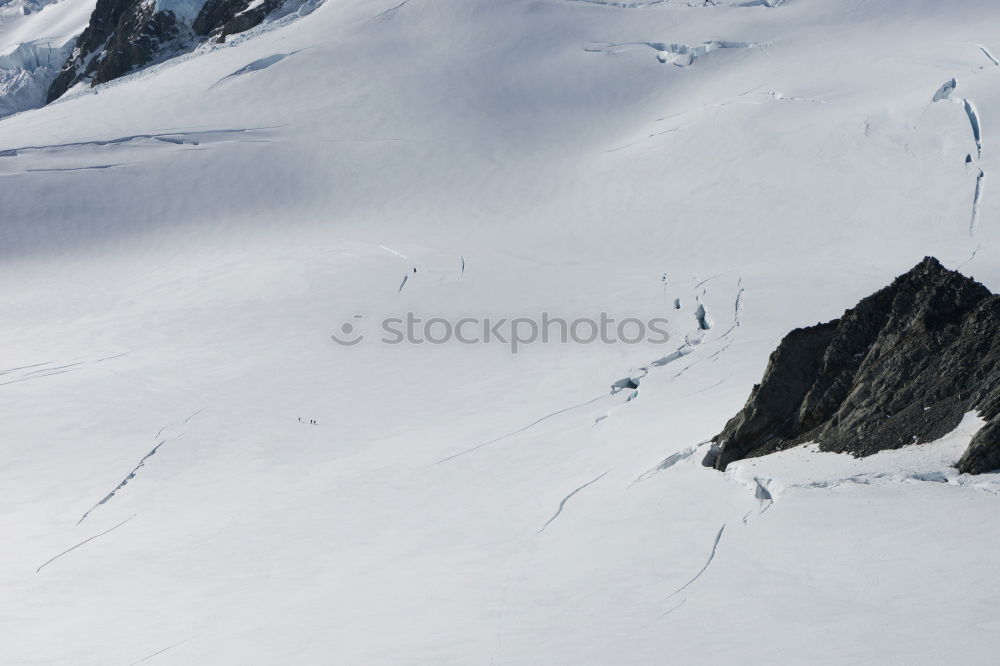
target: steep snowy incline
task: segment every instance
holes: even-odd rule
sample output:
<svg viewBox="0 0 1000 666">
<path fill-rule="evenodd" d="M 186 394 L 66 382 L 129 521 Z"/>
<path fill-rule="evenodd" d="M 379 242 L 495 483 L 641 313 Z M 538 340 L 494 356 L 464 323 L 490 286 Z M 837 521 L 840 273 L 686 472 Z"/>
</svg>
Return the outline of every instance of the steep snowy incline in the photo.
<svg viewBox="0 0 1000 666">
<path fill-rule="evenodd" d="M 720 473 L 700 466 L 705 444 L 739 408 L 788 329 L 831 319 L 929 254 L 1000 290 L 1000 210 L 990 188 L 1000 116 L 1000 15 L 989 1 L 792 0 L 751 6 L 545 0 L 330 0 L 302 19 L 269 25 L 0 122 L 0 350 L 0 487 L 7 489 L 0 568 L 3 663 L 595 664 L 884 663 L 887 653 L 903 663 L 980 662 L 1000 651 L 996 611 L 1000 591 L 985 553 L 995 552 L 996 474 L 970 481 L 946 471 L 967 442 L 974 415 L 927 458 L 884 457 L 857 469 L 839 458 L 811 472 L 800 449 Z M 524 344 L 381 344 L 382 317 L 597 317 L 603 311 L 617 318 L 669 317 L 670 340 L 661 344 Z M 706 49 L 681 67 L 663 55 L 712 42 L 754 46 Z M 338 346 L 330 335 L 366 335 L 356 346 Z M 935 103 L 936 91 L 953 78 L 955 89 Z M 975 110 L 980 152 L 965 103 Z"/>
</svg>

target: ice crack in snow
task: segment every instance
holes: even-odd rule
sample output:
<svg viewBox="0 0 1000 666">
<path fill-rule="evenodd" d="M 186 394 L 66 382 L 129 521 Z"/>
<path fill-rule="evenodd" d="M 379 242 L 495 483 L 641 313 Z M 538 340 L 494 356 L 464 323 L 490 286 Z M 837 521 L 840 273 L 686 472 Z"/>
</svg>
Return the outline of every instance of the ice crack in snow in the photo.
<svg viewBox="0 0 1000 666">
<path fill-rule="evenodd" d="M 652 42 L 599 43 L 591 47 L 585 47 L 584 51 L 599 53 L 614 53 L 616 49 L 637 46 L 644 46 L 657 51 L 657 58 L 661 63 L 674 65 L 678 67 L 690 67 L 699 59 L 714 51 L 728 49 L 740 49 L 763 48 L 762 45 L 750 42 L 715 40 L 711 40 L 701 44 L 693 45 L 674 43 Z"/>
<path fill-rule="evenodd" d="M 654 467 L 642 474 L 633 481 L 629 487 L 646 480 L 667 469 L 693 456 L 700 446 L 707 442 L 702 442 L 701 444 L 695 445 L 676 453 L 670 455 Z"/>
<path fill-rule="evenodd" d="M 135 514 L 130 517 L 105 531 L 91 537 L 65 550 L 46 561 L 36 569 L 36 573 L 40 572 L 42 568 L 43 568 L 54 561 L 91 541 L 109 533 L 128 522 L 137 516 L 139 514 Z"/>
<path fill-rule="evenodd" d="M 247 133 L 274 128 L 268 127 L 252 128 L 220 129 L 182 132 L 171 132 L 131 135 L 103 140 L 84 141 L 45 145 L 32 145 L 0 150 L 0 157 L 15 157 L 24 151 L 37 151 L 90 146 L 103 146 L 121 144 L 143 139 L 150 139 L 173 144 L 185 144 L 200 145 L 196 137 L 206 137 L 216 134 L 232 134 Z"/>
<path fill-rule="evenodd" d="M 977 177 L 974 195 L 973 205 L 969 231 L 970 236 L 974 236 L 977 229 L 980 212 L 981 203 L 983 188 L 983 183 L 985 175 L 982 169 L 980 169 Z"/>
<path fill-rule="evenodd" d="M 374 21 L 380 18 L 386 17 L 390 15 L 405 5 L 410 1 L 408 0 L 404 0 L 398 4 L 383 11 L 375 15 L 368 19 L 368 23 Z"/>
<path fill-rule="evenodd" d="M 77 524 L 78 525 L 95 510 L 100 506 L 108 502 L 136 476 L 138 472 L 144 465 L 147 460 L 157 453 L 157 451 L 169 440 L 165 439 L 158 442 L 139 462 L 131 471 L 114 489 L 82 515 Z M 183 425 L 189 422 L 192 418 L 205 410 L 199 410 L 178 424 L 173 425 Z M 157 434 L 154 440 L 158 438 L 164 431 L 173 426 L 164 426 Z M 184 435 L 179 435 L 176 439 Z"/>
<path fill-rule="evenodd" d="M 726 526 L 724 523 L 716 535 L 711 552 L 706 562 L 702 568 L 693 578 L 669 595 L 667 598 L 668 599 L 676 595 L 688 587 L 704 574 L 707 569 L 714 559 L 724 530 Z"/>
<path fill-rule="evenodd" d="M 200 635 L 195 635 L 178 642 L 131 663 L 130 666 L 135 666 L 138 664 L 146 661 L 167 651 L 200 637 Z"/>
<path fill-rule="evenodd" d="M 548 526 L 559 517 L 568 501 L 575 495 L 587 487 L 595 483 L 608 474 L 612 470 L 608 470 L 602 474 L 577 488 L 564 497 L 555 513 L 538 531 L 539 534 L 545 531 Z"/>
<path fill-rule="evenodd" d="M 434 465 L 440 464 L 468 454 L 487 446 L 503 440 L 523 432 L 547 420 L 556 416 L 596 402 L 608 396 L 610 394 L 603 394 L 597 397 L 575 405 L 550 413 L 523 427 L 505 434 L 493 439 L 434 462 Z"/>
</svg>

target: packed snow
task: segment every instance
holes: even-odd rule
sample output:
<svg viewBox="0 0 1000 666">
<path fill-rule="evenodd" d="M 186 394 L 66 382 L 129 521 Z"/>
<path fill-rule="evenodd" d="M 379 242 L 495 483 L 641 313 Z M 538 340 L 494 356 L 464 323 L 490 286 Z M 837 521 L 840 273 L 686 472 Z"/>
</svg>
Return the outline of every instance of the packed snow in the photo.
<svg viewBox="0 0 1000 666">
<path fill-rule="evenodd" d="M 804 0 L 734 3 L 567 0 L 329 0 L 318 7 L 46 106 L 0 119 L 0 487 L 4 488 L 0 662 L 7 664 L 481 664 L 985 663 L 1000 651 L 1000 582 L 993 573 L 1000 474 L 961 478 L 951 468 L 977 424 L 974 413 L 947 439 L 857 460 L 804 447 L 736 463 L 725 475 L 700 465 L 707 442 L 739 410 L 784 333 L 835 317 L 929 254 L 1000 290 L 1000 202 L 989 186 L 998 160 L 1000 13 L 992 1 Z M 382 344 L 379 322 L 411 313 L 423 318 L 668 318 L 667 342 L 560 344 Z M 92 5 L 61 0 L 17 21 L 65 11 L 53 36 L 81 31 Z M 699 56 L 667 67 L 653 45 L 690 45 Z M 753 48 L 701 48 L 725 42 Z"/>
</svg>

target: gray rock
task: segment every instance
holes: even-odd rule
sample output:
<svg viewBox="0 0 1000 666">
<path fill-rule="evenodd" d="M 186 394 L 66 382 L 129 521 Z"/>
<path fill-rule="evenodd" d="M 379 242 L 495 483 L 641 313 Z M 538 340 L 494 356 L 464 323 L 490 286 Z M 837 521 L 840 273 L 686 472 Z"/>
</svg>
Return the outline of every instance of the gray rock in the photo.
<svg viewBox="0 0 1000 666">
<path fill-rule="evenodd" d="M 282 8 L 287 0 L 268 0 L 249 10 L 252 0 L 207 0 L 193 20 L 183 18 L 168 10 L 156 11 L 155 3 L 144 0 L 98 0 L 87 27 L 78 39 L 75 48 L 48 90 L 47 102 L 54 101 L 79 82 L 88 82 L 92 85 L 100 84 L 190 50 L 213 37 L 223 41 L 227 35 L 245 31 L 261 23 L 270 14 Z"/>
<path fill-rule="evenodd" d="M 155 11 L 155 3 L 138 0 L 98 0 L 87 27 L 78 39 L 73 52 L 48 90 L 47 101 L 54 101 L 79 81 L 88 81 L 93 85 L 109 81 L 175 53 L 175 49 L 165 50 L 167 45 L 179 48 L 191 32 L 171 11 Z"/>
<path fill-rule="evenodd" d="M 977 410 L 990 423 L 979 432 L 957 466 L 961 472 L 978 473 L 1000 468 L 1000 427 L 996 424 L 1000 409 L 1000 298 L 970 278 L 944 268 L 936 259 L 929 257 L 891 284 L 866 298 L 836 321 L 790 332 L 773 353 L 761 383 L 754 388 L 745 406 L 712 441 L 717 445 L 704 463 L 722 470 L 734 460 L 772 452 L 815 440 L 822 450 L 865 456 L 915 443 L 933 441 L 953 430 L 967 411 Z"/>
<path fill-rule="evenodd" d="M 261 23 L 267 15 L 283 6 L 285 0 L 267 0 L 252 9 L 246 9 L 252 4 L 252 0 L 207 0 L 193 23 L 193 31 L 200 36 L 218 36 L 220 41 L 224 41 L 226 36 L 245 31 Z"/>
<path fill-rule="evenodd" d="M 974 437 L 957 465 L 960 472 L 972 474 L 978 474 L 1000 469 L 1000 417 L 995 417 L 986 424 Z"/>
</svg>

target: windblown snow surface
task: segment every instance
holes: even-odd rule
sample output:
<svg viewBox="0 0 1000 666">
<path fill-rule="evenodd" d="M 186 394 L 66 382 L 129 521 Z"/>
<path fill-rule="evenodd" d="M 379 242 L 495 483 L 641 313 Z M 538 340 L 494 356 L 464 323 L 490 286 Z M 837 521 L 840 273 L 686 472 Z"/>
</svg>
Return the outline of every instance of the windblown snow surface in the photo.
<svg viewBox="0 0 1000 666">
<path fill-rule="evenodd" d="M 929 254 L 1000 290 L 1000 211 L 991 184 L 1000 151 L 1000 10 L 989 0 L 790 0 L 780 3 L 589 2 L 564 0 L 329 0 L 307 17 L 271 24 L 142 72 L 0 121 L 0 534 L 0 662 L 7 664 L 985 664 L 1000 655 L 999 475 L 961 478 L 949 470 L 975 429 L 975 414 L 947 439 L 859 461 L 803 448 L 736 464 L 725 475 L 700 466 L 704 443 L 741 407 L 777 342 L 791 328 L 833 318 Z M 504 344 L 380 344 L 381 317 L 537 317 L 543 311 L 562 317 L 670 317 L 671 339 L 663 344 Z M 683 68 L 662 60 L 660 45 L 697 47 L 715 42 L 753 47 L 702 49 Z M 352 347 L 334 343 L 346 323 L 367 337 Z M 947 100 L 931 101 L 954 78 Z"/>
</svg>

